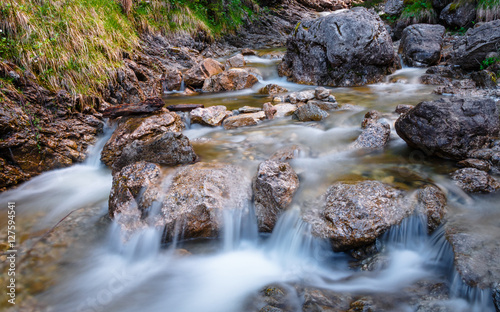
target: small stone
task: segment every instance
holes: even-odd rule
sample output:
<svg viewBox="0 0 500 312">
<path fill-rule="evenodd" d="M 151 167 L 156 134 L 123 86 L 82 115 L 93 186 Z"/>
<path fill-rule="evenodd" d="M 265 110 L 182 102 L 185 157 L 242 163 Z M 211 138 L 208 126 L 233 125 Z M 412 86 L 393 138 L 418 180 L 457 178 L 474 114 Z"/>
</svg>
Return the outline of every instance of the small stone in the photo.
<svg viewBox="0 0 500 312">
<path fill-rule="evenodd" d="M 300 121 L 320 121 L 328 117 L 329 115 L 327 112 L 321 109 L 317 106 L 312 104 L 305 104 L 298 107 L 294 114 L 294 118 L 295 118 Z"/>
<path fill-rule="evenodd" d="M 261 111 L 262 111 L 262 109 L 257 107 L 245 106 L 242 107 L 238 109 L 239 113 L 255 113 Z"/>
<path fill-rule="evenodd" d="M 276 114 L 277 110 L 271 103 L 264 103 L 263 105 L 263 109 L 265 113 L 267 119 L 271 120 L 274 119 L 274 115 Z"/>
<path fill-rule="evenodd" d="M 495 179 L 485 172 L 474 168 L 464 168 L 456 171 L 452 174 L 452 178 L 458 186 L 468 193 L 488 193 L 497 191 L 500 187 L 500 183 Z"/>
<path fill-rule="evenodd" d="M 319 87 L 315 89 L 315 95 L 316 99 L 320 100 L 324 100 L 328 98 L 330 95 L 330 91 L 323 87 Z"/>
<path fill-rule="evenodd" d="M 476 159 L 469 158 L 461 161 L 456 164 L 460 167 L 464 167 L 475 168 L 482 171 L 488 172 L 491 168 L 491 166 L 489 162 L 484 160 Z"/>
</svg>

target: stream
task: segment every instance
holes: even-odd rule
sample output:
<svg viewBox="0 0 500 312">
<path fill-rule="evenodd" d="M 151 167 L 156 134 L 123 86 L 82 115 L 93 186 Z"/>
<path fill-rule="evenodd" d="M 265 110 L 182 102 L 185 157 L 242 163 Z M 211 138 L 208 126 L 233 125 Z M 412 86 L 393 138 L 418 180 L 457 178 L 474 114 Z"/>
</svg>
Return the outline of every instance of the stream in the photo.
<svg viewBox="0 0 500 312">
<path fill-rule="evenodd" d="M 494 207 L 500 195 L 467 195 L 452 184 L 448 174 L 454 166 L 453 162 L 426 157 L 422 152 L 411 150 L 396 134 L 393 125 L 396 117 L 386 114 L 392 130 L 390 144 L 382 151 L 361 154 L 349 150 L 349 145 L 361 133 L 360 124 L 367 110 L 375 109 L 383 113 L 392 113 L 398 104 L 415 104 L 438 97 L 431 92 L 435 87 L 420 84 L 418 79 L 426 69 L 403 68 L 387 78 L 386 82 L 360 87 L 330 89 L 340 104 L 353 104 L 355 109 L 332 112 L 324 122 L 297 122 L 288 117 L 260 123 L 256 126 L 227 130 L 190 124 L 183 133 L 191 140 L 197 154 L 205 162 L 220 162 L 237 164 L 255 173 L 259 164 L 281 147 L 298 144 L 309 152 L 289 162 L 300 177 L 300 186 L 290 209 L 281 216 L 273 232 L 269 234 L 259 234 L 251 206 L 248 212 L 232 211 L 225 212 L 223 233 L 216 239 L 182 241 L 161 245 L 161 230 L 149 228 L 123 241 L 118 223 L 106 219 L 107 202 L 112 183 L 111 171 L 99 162 L 100 152 L 113 130 L 107 127 L 84 163 L 68 168 L 47 172 L 1 195 L 0 202 L 16 201 L 18 235 L 25 246 L 36 246 L 32 255 L 20 267 L 19 297 L 42 311 L 113 312 L 144 311 L 211 312 L 259 311 L 258 292 L 267 285 L 284 285 L 290 290 L 286 301 L 293 310 L 302 311 L 303 298 L 293 295 L 293 289 L 307 287 L 325 290 L 360 298 L 364 296 L 383 297 L 389 302 L 386 311 L 431 311 L 417 302 L 404 299 L 416 286 L 429 281 L 446 285 L 450 295 L 438 303 L 447 310 L 434 311 L 495 311 L 489 289 L 483 290 L 466 286 L 453 267 L 453 253 L 440 228 L 431 235 L 427 234 L 425 220 L 418 216 L 411 216 L 384 234 L 376 243 L 385 264 L 371 271 L 362 270 L 350 255 L 331 251 L 329 243 L 312 236 L 310 227 L 300 216 L 301 203 L 321 195 L 334 181 L 378 180 L 411 191 L 430 179 L 447 191 L 450 214 L 461 214 L 465 221 L 480 225 L 500 219 L 500 211 Z M 288 82 L 277 74 L 278 60 L 267 58 L 268 51 L 260 51 L 260 56 L 246 56 L 247 66 L 258 69 L 262 76 L 258 84 L 251 89 L 225 93 L 184 96 L 179 93 L 165 94 L 166 105 L 183 104 L 225 105 L 230 110 L 247 105 L 260 107 L 270 99 L 257 91 L 271 82 L 294 92 L 315 88 Z M 37 242 L 37 238 L 74 210 L 79 208 L 55 230 L 48 242 Z"/>
</svg>

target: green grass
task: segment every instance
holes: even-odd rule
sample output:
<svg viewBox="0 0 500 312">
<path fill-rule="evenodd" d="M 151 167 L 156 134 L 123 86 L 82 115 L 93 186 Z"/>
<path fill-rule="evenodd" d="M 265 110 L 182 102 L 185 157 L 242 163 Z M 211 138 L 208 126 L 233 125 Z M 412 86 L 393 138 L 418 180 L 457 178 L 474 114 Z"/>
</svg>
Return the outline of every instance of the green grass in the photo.
<svg viewBox="0 0 500 312">
<path fill-rule="evenodd" d="M 485 21 L 483 22 L 491 21 L 496 19 L 500 19 L 500 0 L 478 0 L 477 3 L 477 12 L 476 19 L 479 21 Z"/>
<path fill-rule="evenodd" d="M 100 95 L 102 89 L 114 76 L 116 69 L 122 66 L 122 56 L 124 51 L 131 52 L 140 48 L 140 37 L 142 33 L 160 33 L 167 36 L 176 33 L 198 34 L 201 30 L 209 39 L 233 31 L 241 25 L 246 17 L 252 17 L 259 7 L 251 0 L 59 0 L 1 0 L 0 5 L 0 59 L 10 60 L 24 70 L 29 70 L 35 74 L 39 83 L 50 90 L 65 88 L 73 94 Z"/>
<path fill-rule="evenodd" d="M 437 15 L 435 11 L 432 6 L 432 2 L 429 0 L 404 0 L 405 7 L 401 13 L 400 20 L 406 20 L 412 23 L 435 23 L 437 20 Z"/>
</svg>

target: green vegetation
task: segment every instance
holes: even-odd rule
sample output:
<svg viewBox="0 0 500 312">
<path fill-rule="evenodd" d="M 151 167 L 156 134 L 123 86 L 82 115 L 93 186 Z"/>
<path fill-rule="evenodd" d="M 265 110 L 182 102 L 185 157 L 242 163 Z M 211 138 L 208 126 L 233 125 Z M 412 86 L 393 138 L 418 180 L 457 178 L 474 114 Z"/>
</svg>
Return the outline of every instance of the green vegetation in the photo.
<svg viewBox="0 0 500 312">
<path fill-rule="evenodd" d="M 405 7 L 400 17 L 401 20 L 406 20 L 412 23 L 435 23 L 437 20 L 437 15 L 435 11 L 432 6 L 432 2 L 429 0 L 404 0 Z"/>
<path fill-rule="evenodd" d="M 73 93 L 80 93 L 90 95 L 99 95 L 104 85 L 113 77 L 114 71 L 122 65 L 122 56 L 124 51 L 131 52 L 139 48 L 141 33 L 160 33 L 167 36 L 179 32 L 193 34 L 204 32 L 209 39 L 235 30 L 242 24 L 245 17 L 251 17 L 258 8 L 252 0 L 72 0 L 2 0 L 0 6 L 0 59 L 5 59 L 13 62 L 24 70 L 30 70 L 37 77 L 40 84 L 51 90 L 64 88 Z"/>
<path fill-rule="evenodd" d="M 496 19 L 500 19 L 500 0 L 478 0 L 477 3 L 477 13 L 476 17 L 478 21 L 486 21 L 484 22 L 491 21 Z"/>
<path fill-rule="evenodd" d="M 483 60 L 481 64 L 480 69 L 483 70 L 497 63 L 500 63 L 500 56 L 496 56 L 498 57 L 490 57 Z"/>
</svg>

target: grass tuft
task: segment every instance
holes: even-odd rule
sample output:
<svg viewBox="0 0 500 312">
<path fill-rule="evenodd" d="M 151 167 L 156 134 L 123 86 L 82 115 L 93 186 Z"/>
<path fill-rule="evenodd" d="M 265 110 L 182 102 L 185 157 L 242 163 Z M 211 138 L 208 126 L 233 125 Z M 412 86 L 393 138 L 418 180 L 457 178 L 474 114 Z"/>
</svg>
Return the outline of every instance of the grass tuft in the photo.
<svg viewBox="0 0 500 312">
<path fill-rule="evenodd" d="M 423 23 L 437 23 L 437 14 L 433 8 L 431 0 L 404 0 L 405 7 L 401 13 L 400 20 L 406 21 L 408 24 Z"/>
</svg>

